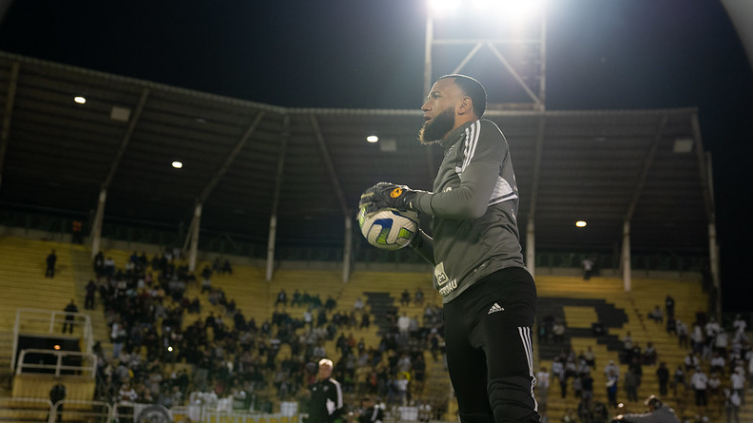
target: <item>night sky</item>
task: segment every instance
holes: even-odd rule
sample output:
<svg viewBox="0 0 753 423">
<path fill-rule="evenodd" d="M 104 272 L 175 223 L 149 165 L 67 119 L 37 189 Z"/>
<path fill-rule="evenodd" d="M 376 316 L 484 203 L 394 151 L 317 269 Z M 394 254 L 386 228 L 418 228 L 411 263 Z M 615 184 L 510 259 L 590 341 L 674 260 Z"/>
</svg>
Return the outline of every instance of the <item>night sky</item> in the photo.
<svg viewBox="0 0 753 423">
<path fill-rule="evenodd" d="M 237 0 L 135 1 L 15 0 L 0 25 L 0 50 L 211 93 L 288 107 L 419 108 L 421 103 L 426 0 Z M 724 306 L 725 310 L 753 310 L 753 303 L 743 294 L 750 277 L 753 231 L 748 217 L 753 211 L 753 177 L 748 160 L 753 150 L 748 128 L 753 119 L 753 73 L 734 29 L 719 0 L 549 0 L 547 12 L 547 110 L 628 109 L 699 107 L 705 148 L 712 153 L 722 272 Z"/>
</svg>

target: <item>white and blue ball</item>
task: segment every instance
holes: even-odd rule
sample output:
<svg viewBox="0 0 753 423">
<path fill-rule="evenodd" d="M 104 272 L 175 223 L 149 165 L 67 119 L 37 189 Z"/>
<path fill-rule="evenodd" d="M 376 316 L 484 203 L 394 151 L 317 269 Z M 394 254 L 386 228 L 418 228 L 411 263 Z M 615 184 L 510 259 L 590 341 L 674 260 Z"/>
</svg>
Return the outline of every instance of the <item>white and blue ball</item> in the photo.
<svg viewBox="0 0 753 423">
<path fill-rule="evenodd" d="M 366 240 L 372 245 L 378 248 L 388 250 L 397 250 L 408 246 L 419 230 L 419 220 L 418 213 L 414 211 L 403 211 L 391 208 L 383 209 L 367 214 L 365 208 L 361 208 L 358 215 L 358 220 L 361 231 Z"/>
</svg>

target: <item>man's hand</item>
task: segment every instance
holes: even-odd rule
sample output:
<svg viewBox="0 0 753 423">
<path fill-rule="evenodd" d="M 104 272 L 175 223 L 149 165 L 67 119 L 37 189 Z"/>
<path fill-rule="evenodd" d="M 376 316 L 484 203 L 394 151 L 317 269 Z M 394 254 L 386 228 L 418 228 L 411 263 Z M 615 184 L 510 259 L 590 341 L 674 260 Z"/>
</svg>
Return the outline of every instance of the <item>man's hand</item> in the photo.
<svg viewBox="0 0 753 423">
<path fill-rule="evenodd" d="M 381 182 L 366 190 L 360 197 L 359 208 L 366 208 L 366 214 L 385 208 L 393 208 L 401 210 L 410 210 L 414 209 L 413 203 L 419 191 L 413 190 L 404 185 L 398 185 L 386 182 Z"/>
</svg>

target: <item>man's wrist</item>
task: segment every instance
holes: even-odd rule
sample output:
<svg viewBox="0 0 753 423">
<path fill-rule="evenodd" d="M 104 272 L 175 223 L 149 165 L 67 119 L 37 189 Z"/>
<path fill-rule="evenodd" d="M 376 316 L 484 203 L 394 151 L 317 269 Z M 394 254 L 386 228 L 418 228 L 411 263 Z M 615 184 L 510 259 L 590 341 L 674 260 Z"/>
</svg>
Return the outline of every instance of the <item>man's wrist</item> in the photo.
<svg viewBox="0 0 753 423">
<path fill-rule="evenodd" d="M 410 210 L 415 210 L 415 203 L 419 192 L 411 190 L 405 192 L 403 196 L 402 201 L 403 208 Z"/>
<path fill-rule="evenodd" d="M 425 243 L 425 241 L 420 231 L 419 231 L 410 243 L 409 245 L 415 249 L 419 249 L 423 247 Z"/>
</svg>

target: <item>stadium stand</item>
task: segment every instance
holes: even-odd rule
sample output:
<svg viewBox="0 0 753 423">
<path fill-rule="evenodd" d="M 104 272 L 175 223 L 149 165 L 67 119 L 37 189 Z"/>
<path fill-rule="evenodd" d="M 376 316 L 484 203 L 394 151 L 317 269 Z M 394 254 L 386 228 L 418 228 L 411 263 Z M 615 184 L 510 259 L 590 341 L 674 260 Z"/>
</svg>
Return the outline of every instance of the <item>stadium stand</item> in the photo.
<svg viewBox="0 0 753 423">
<path fill-rule="evenodd" d="M 632 280 L 631 292 L 625 292 L 622 281 L 614 278 L 594 278 L 588 281 L 577 278 L 538 276 L 537 282 L 540 298 L 537 320 L 541 324 L 548 314 L 565 322 L 565 342 L 555 346 L 553 339 L 539 339 L 540 365 L 552 369 L 552 360 L 562 349 L 580 354 L 590 346 L 596 353 L 596 368 L 590 372 L 594 380 L 594 401 L 606 403 L 604 366 L 611 360 L 618 364 L 621 376 L 617 397 L 618 401 L 626 403 L 632 411 L 644 410 L 640 403 L 628 403 L 623 384 L 623 377 L 628 370 L 628 364 L 620 360 L 620 352 L 623 346 L 622 340 L 629 332 L 634 344 L 643 348 L 650 342 L 656 347 L 659 362 L 666 362 L 670 372 L 683 363 L 687 350 L 679 347 L 677 337 L 667 332 L 664 324 L 657 324 L 647 318 L 647 314 L 658 304 L 663 306 L 665 297 L 670 293 L 677 305 L 675 312 L 677 318 L 690 325 L 697 319 L 696 313 L 706 310 L 707 297 L 697 282 L 638 279 Z M 677 396 L 672 396 L 670 388 L 670 396 L 663 399 L 678 411 L 678 415 L 692 417 L 696 414 L 718 421 L 723 417 L 717 404 L 701 409 L 694 405 L 693 390 L 681 388 Z M 568 379 L 567 398 L 560 398 L 560 386 L 552 376 L 547 403 L 547 413 L 550 419 L 558 419 L 569 410 L 577 410 L 579 401 L 574 396 L 572 378 Z M 656 366 L 643 365 L 642 382 L 638 390 L 638 398 L 642 400 L 651 394 L 659 395 L 659 386 L 655 374 Z M 607 335 L 594 336 L 591 325 L 599 321 L 607 328 Z M 708 375 L 708 362 L 703 365 Z"/>
<path fill-rule="evenodd" d="M 565 326 L 563 342 L 558 344 L 544 333 L 538 339 L 535 370 L 544 365 L 551 369 L 552 361 L 562 349 L 579 354 L 590 346 L 596 354 L 596 367 L 594 371 L 594 401 L 606 402 L 604 366 L 610 359 L 619 364 L 621 375 L 628 371 L 628 364 L 621 361 L 622 340 L 629 332 L 635 345 L 645 347 L 650 341 L 656 348 L 659 360 L 672 370 L 683 363 L 687 350 L 679 347 L 677 337 L 667 332 L 664 324 L 658 324 L 647 317 L 657 304 L 663 309 L 664 298 L 670 293 L 676 303 L 675 316 L 690 326 L 706 309 L 708 298 L 697 281 L 650 279 L 633 279 L 631 292 L 625 291 L 621 280 L 613 277 L 595 277 L 586 282 L 581 277 L 540 275 L 536 278 L 540 298 L 537 333 L 548 318 L 561 320 Z M 343 284 L 339 271 L 278 269 L 272 282 L 266 282 L 262 269 L 234 264 L 232 274 L 214 272 L 211 277 L 212 288 L 222 288 L 228 301 L 233 299 L 246 321 L 253 318 L 258 326 L 284 311 L 293 319 L 302 319 L 307 307 L 290 304 L 295 292 L 318 295 L 322 301 L 331 296 L 337 304 L 325 314 L 329 322 L 335 314 L 356 316 L 356 326 L 342 324 L 323 344 L 326 354 L 337 363 L 344 363 L 344 357 L 336 342 L 341 336 L 363 341 L 367 347 L 378 348 L 385 335 L 396 331 L 395 318 L 404 315 L 423 321 L 424 312 L 440 306 L 439 299 L 430 288 L 430 276 L 425 273 L 355 271 L 349 283 Z M 84 303 L 85 284 L 96 278 L 89 253 L 83 246 L 7 237 L 0 242 L 0 285 L 6 294 L 1 298 L 0 331 L 5 352 L 11 350 L 15 308 L 30 307 L 59 311 L 73 297 L 80 306 Z M 451 388 L 442 358 L 433 359 L 428 338 L 423 338 L 420 352 L 426 363 L 426 383 L 423 390 L 413 387 L 412 398 L 430 402 L 441 411 L 443 420 L 455 420 L 457 411 L 454 401 L 449 401 Z M 197 280 L 186 284 L 185 298 L 201 300 L 200 313 L 181 312 L 184 329 L 198 319 L 204 322 L 209 315 L 222 316 L 232 327 L 232 319 L 225 306 L 209 304 L 209 294 L 201 290 L 201 270 L 212 265 L 212 261 L 200 261 L 197 267 Z M 716 399 L 709 407 L 701 409 L 693 405 L 693 390 L 680 388 L 677 397 L 671 393 L 664 399 L 682 415 L 692 418 L 697 412 L 717 422 L 725 416 Z M 42 376 L 24 375 L 14 381 L 12 397 L 46 401 L 54 381 Z M 91 316 L 93 332 L 105 355 L 111 356 L 113 348 L 102 299 L 98 293 L 94 310 L 81 310 Z M 568 383 L 566 399 L 561 399 L 556 381 L 553 377 L 545 412 L 549 419 L 558 419 L 569 410 L 577 409 L 572 384 Z M 194 388 L 192 366 L 182 360 L 165 360 L 160 367 L 161 376 L 166 382 L 184 370 L 189 376 L 189 390 Z M 642 383 L 638 390 L 639 399 L 658 392 L 654 366 L 644 365 Z M 268 384 L 256 392 L 258 400 L 272 410 L 280 410 L 282 401 L 273 385 Z M 69 384 L 69 399 L 93 399 L 94 381 Z M 54 279 L 44 278 L 44 257 L 54 248 L 58 256 L 58 271 Z M 15 415 L 28 421 L 38 420 L 44 407 L 41 401 L 33 407 L 22 407 Z M 122 269 L 134 251 L 110 249 L 104 253 Z M 353 309 L 358 298 L 364 302 L 364 312 L 369 313 L 371 325 L 366 329 L 359 328 L 361 314 Z M 277 356 L 277 364 L 294 358 L 291 346 L 284 343 Z M 6 354 L 0 357 L 5 377 L 9 378 L 10 356 Z M 278 293 L 283 290 L 288 294 L 288 305 L 276 304 Z M 604 335 L 594 336 L 593 325 L 598 321 L 607 330 Z M 357 403 L 357 387 L 346 393 L 346 402 Z M 166 295 L 165 308 L 178 307 L 182 303 Z M 420 289 L 426 294 L 423 302 L 415 301 L 415 292 Z M 625 402 L 625 393 L 621 381 L 617 400 Z M 12 419 L 14 406 L 7 405 L 4 412 Z M 147 350 L 142 347 L 140 355 L 144 363 L 148 359 Z M 640 404 L 627 403 L 630 408 L 640 410 Z M 407 302 L 400 301 L 407 290 L 410 298 Z M 267 381 L 275 375 L 271 368 L 266 375 Z M 186 391 L 182 398 L 184 404 L 191 392 Z M 708 371 L 708 360 L 700 364 Z M 751 413 L 744 407 L 741 416 Z M 386 353 L 381 363 L 390 361 Z"/>
</svg>

